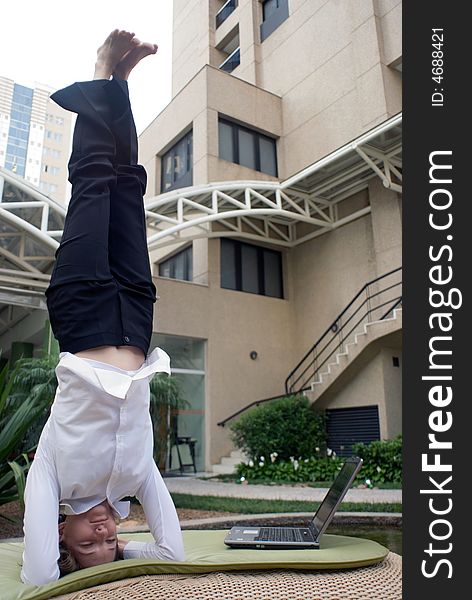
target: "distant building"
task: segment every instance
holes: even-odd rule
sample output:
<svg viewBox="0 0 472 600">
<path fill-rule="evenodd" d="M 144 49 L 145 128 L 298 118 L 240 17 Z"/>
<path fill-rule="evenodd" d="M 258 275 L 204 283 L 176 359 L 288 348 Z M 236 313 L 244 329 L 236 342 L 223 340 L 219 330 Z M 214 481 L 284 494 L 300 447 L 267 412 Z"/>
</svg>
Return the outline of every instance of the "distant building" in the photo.
<svg viewBox="0 0 472 600">
<path fill-rule="evenodd" d="M 45 86 L 37 85 L 34 89 L 19 84 L 8 78 L 0 77 L 0 166 L 11 171 L 37 187 L 44 193 L 57 201 L 64 203 L 66 199 L 67 173 L 67 166 L 71 136 L 72 115 L 52 102 L 49 97 L 53 90 Z"/>
</svg>

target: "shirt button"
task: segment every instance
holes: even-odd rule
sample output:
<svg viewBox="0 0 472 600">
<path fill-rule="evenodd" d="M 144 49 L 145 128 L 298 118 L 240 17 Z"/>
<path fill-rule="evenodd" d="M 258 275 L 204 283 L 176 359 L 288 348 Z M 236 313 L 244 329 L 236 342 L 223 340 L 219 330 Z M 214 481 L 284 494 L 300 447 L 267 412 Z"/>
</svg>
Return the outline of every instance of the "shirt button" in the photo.
<svg viewBox="0 0 472 600">
<path fill-rule="evenodd" d="M 130 342 L 130 338 L 128 336 L 124 336 L 124 338 L 123 338 L 125 343 L 129 343 Z"/>
</svg>

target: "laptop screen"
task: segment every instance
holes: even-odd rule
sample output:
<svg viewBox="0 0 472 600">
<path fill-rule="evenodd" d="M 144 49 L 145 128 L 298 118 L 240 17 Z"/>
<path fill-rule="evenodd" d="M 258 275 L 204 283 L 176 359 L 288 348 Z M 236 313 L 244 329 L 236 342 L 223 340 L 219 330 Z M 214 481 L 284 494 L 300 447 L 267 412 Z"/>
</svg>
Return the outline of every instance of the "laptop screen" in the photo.
<svg viewBox="0 0 472 600">
<path fill-rule="evenodd" d="M 317 533 L 321 533 L 330 521 L 338 505 L 349 488 L 354 477 L 359 469 L 362 462 L 358 459 L 348 459 L 344 464 L 313 518 L 312 523 Z"/>
</svg>

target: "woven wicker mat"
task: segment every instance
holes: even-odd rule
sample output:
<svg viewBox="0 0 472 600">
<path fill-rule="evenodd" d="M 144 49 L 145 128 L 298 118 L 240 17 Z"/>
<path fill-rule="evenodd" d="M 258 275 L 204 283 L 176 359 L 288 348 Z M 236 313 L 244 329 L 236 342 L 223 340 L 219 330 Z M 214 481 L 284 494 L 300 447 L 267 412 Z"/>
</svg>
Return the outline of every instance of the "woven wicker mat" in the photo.
<svg viewBox="0 0 472 600">
<path fill-rule="evenodd" d="M 299 571 L 281 570 L 249 572 L 220 572 L 194 575 L 184 574 L 154 575 L 123 580 L 58 597 L 55 600 L 212 600 L 402 600 L 402 558 L 397 554 L 389 553 L 384 561 L 376 565 L 353 569 L 329 571 Z"/>
</svg>

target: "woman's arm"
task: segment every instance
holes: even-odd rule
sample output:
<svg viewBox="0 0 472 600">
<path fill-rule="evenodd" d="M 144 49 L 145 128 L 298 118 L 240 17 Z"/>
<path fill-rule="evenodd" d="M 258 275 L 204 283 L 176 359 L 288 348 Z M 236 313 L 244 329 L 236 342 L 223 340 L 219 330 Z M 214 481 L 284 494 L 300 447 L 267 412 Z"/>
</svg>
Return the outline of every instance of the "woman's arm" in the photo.
<svg viewBox="0 0 472 600">
<path fill-rule="evenodd" d="M 57 562 L 59 557 L 59 540 L 58 527 L 59 505 L 59 491 L 53 467 L 44 455 L 37 453 L 28 472 L 25 493 L 24 540 L 23 565 L 21 572 L 21 578 L 24 583 L 38 585 L 42 585 L 57 580 L 60 574 Z"/>
<path fill-rule="evenodd" d="M 134 541 L 130 541 L 124 546 L 123 558 L 154 558 L 169 561 L 184 561 L 185 559 L 182 536 L 180 525 L 173 501 L 155 464 L 153 464 L 153 468 L 149 476 L 136 495 L 143 508 L 149 527 L 155 541 L 150 543 Z"/>
</svg>

